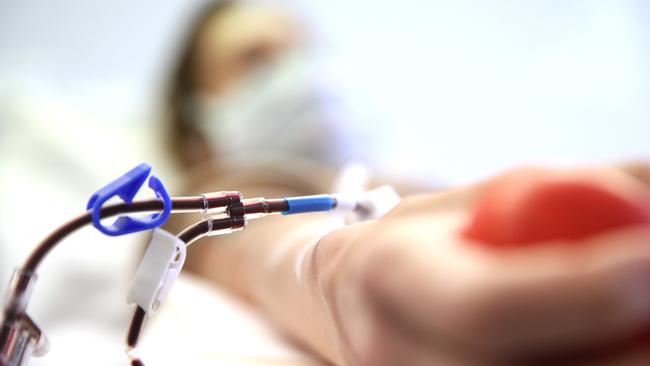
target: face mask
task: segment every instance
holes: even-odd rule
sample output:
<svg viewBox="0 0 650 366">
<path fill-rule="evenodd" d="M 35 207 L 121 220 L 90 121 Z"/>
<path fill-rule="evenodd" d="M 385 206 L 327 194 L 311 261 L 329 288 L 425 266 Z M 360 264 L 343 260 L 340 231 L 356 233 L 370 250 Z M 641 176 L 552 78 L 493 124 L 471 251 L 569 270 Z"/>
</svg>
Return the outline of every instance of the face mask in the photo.
<svg viewBox="0 0 650 366">
<path fill-rule="evenodd" d="M 316 70 L 303 55 L 293 54 L 284 57 L 258 70 L 230 92 L 213 100 L 203 100 L 198 104 L 198 126 L 215 150 L 217 157 L 237 163 L 244 163 L 256 160 L 274 158 L 301 158 L 314 159 L 324 163 L 340 163 L 346 155 L 345 151 L 349 145 L 345 127 L 336 116 L 338 108 L 337 102 L 324 84 L 319 81 Z"/>
</svg>

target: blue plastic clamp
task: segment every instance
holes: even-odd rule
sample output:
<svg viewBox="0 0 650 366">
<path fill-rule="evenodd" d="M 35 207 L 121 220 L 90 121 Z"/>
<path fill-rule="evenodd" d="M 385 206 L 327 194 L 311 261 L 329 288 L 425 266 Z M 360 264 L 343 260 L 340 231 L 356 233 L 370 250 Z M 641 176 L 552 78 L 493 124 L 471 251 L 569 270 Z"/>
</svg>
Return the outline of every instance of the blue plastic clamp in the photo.
<svg viewBox="0 0 650 366">
<path fill-rule="evenodd" d="M 146 180 L 151 170 L 151 166 L 145 163 L 142 163 L 93 194 L 89 200 L 87 205 L 87 209 L 92 210 L 92 220 L 95 227 L 104 234 L 111 236 L 118 236 L 151 229 L 158 227 L 164 224 L 170 215 L 172 206 L 171 199 L 163 184 L 158 177 L 152 175 L 149 179 L 148 185 L 163 202 L 163 211 L 144 218 L 137 218 L 126 216 L 120 216 L 110 225 L 103 225 L 101 222 L 101 208 L 105 202 L 115 196 L 119 197 L 128 204 L 131 204 L 135 196 Z"/>
</svg>

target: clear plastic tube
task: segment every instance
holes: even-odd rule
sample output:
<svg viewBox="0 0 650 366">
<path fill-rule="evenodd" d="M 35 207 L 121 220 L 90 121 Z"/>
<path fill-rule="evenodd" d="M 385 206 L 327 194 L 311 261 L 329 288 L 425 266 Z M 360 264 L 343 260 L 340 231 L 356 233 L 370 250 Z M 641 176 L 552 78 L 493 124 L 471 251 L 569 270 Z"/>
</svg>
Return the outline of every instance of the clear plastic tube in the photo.
<svg viewBox="0 0 650 366">
<path fill-rule="evenodd" d="M 4 310 L 14 313 L 23 313 L 26 308 L 32 292 L 34 283 L 37 278 L 36 274 L 30 271 L 25 271 L 20 268 L 16 268 L 13 275 L 4 300 Z"/>
<path fill-rule="evenodd" d="M 245 216 L 246 219 L 251 220 L 261 218 L 270 215 L 280 214 L 282 211 L 274 211 L 272 206 L 268 202 L 265 198 L 261 197 L 256 198 L 246 199 L 241 202 L 244 204 Z"/>
<path fill-rule="evenodd" d="M 213 224 L 210 224 L 210 229 L 205 236 L 215 236 L 229 234 L 235 232 L 240 231 L 246 228 L 247 224 L 247 218 L 242 218 L 237 220 L 233 220 L 232 226 L 225 228 L 213 228 Z"/>
</svg>

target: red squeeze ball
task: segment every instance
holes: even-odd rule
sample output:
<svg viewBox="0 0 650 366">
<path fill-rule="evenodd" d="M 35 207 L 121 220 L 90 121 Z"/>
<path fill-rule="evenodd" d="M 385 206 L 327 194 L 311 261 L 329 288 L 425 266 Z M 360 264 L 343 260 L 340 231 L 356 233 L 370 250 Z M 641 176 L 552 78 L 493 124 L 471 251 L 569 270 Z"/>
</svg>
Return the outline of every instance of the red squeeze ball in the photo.
<svg viewBox="0 0 650 366">
<path fill-rule="evenodd" d="M 466 237 L 493 247 L 515 247 L 527 244 L 551 241 L 559 241 L 577 242 L 581 239 L 610 230 L 628 226 L 650 223 L 650 215 L 646 205 L 628 199 L 586 180 L 574 178 L 570 179 L 524 177 L 515 175 L 495 182 L 487 188 L 477 205 L 470 222 L 463 232 Z"/>
</svg>

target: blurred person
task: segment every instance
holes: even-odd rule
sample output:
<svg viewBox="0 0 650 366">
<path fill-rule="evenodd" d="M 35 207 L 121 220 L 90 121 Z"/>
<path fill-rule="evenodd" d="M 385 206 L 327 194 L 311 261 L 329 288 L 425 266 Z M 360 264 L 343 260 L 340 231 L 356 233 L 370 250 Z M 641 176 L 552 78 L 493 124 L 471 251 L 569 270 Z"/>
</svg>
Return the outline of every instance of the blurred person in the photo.
<svg viewBox="0 0 650 366">
<path fill-rule="evenodd" d="M 311 54 L 309 38 L 298 20 L 284 9 L 267 5 L 239 5 L 231 1 L 211 3 L 205 12 L 201 13 L 183 49 L 172 79 L 172 86 L 168 101 L 170 109 L 169 142 L 175 156 L 184 168 L 196 166 L 207 161 L 215 166 L 252 165 L 268 165 L 275 167 L 287 159 L 302 163 L 317 164 L 321 167 L 336 166 L 350 158 L 350 130 L 337 114 L 337 99 L 329 88 Z M 259 153 L 261 145 L 263 154 Z"/>
<path fill-rule="evenodd" d="M 502 191 L 497 216 L 521 205 L 522 188 L 531 182 L 576 182 L 619 197 L 625 202 L 650 202 L 648 169 L 641 164 L 560 171 L 521 169 L 473 186 L 408 197 L 383 218 L 342 228 L 325 215 L 270 218 L 255 223 L 243 233 L 206 239 L 190 248 L 186 267 L 216 282 L 255 306 L 291 338 L 328 362 L 338 365 L 470 365 L 501 364 L 647 364 L 650 360 L 648 348 L 628 347 L 650 327 L 650 231 L 642 219 L 573 240 L 550 238 L 539 240 L 533 248 L 506 250 L 477 244 L 478 239 L 461 234 L 494 185 L 506 182 L 513 188 Z M 350 136 L 330 112 L 327 98 L 309 76 L 305 49 L 310 41 L 298 19 L 283 8 L 252 2 L 221 1 L 210 3 L 193 23 L 175 70 L 168 102 L 170 148 L 184 172 L 187 193 L 221 190 L 240 190 L 245 197 L 311 194 L 330 190 L 338 168 L 348 158 Z M 176 218 L 167 227 L 176 233 L 191 222 Z M 594 350 L 612 350 L 595 357 Z"/>
</svg>

